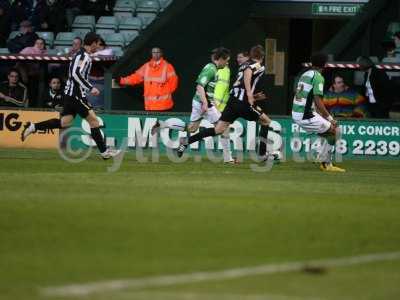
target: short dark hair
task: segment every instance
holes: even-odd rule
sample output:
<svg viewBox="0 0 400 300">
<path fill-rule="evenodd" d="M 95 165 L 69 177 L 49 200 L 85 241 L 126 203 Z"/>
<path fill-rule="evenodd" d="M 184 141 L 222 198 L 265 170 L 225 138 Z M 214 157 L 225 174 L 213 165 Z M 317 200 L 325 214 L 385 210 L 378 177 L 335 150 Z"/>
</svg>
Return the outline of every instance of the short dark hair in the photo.
<svg viewBox="0 0 400 300">
<path fill-rule="evenodd" d="M 15 68 L 10 68 L 7 73 L 7 75 L 10 75 L 12 73 L 17 73 L 19 77 L 20 75 L 19 70 Z"/>
<path fill-rule="evenodd" d="M 328 60 L 328 56 L 324 53 L 314 53 L 311 57 L 311 62 L 313 67 L 324 68 Z"/>
<path fill-rule="evenodd" d="M 252 59 L 256 59 L 260 60 L 265 56 L 265 52 L 263 47 L 260 45 L 256 45 L 250 49 L 250 58 Z"/>
<path fill-rule="evenodd" d="M 46 49 L 47 44 L 45 39 L 40 37 L 36 39 L 35 42 L 35 44 L 37 40 L 41 40 L 42 41 L 44 45 L 44 49 Z"/>
<path fill-rule="evenodd" d="M 53 79 L 58 79 L 62 84 L 62 80 L 61 77 L 57 76 L 51 76 L 49 80 L 49 85 Z"/>
<path fill-rule="evenodd" d="M 83 42 L 81 37 L 80 36 L 76 36 L 74 39 L 74 40 L 78 39 L 76 40 L 80 40 L 81 44 Z"/>
<path fill-rule="evenodd" d="M 101 38 L 100 35 L 99 35 L 94 32 L 90 32 L 88 33 L 87 33 L 84 39 L 84 45 L 89 46 L 96 42 L 100 41 Z"/>
<path fill-rule="evenodd" d="M 226 59 L 230 57 L 230 50 L 224 47 L 219 47 L 212 50 L 212 55 L 213 59 L 218 60 L 221 58 L 224 59 Z"/>
<path fill-rule="evenodd" d="M 396 31 L 398 32 L 394 33 L 394 36 L 400 39 L 400 31 Z"/>
<path fill-rule="evenodd" d="M 241 50 L 237 53 L 238 55 L 241 54 L 246 57 L 249 57 L 249 51 L 245 50 Z"/>
<path fill-rule="evenodd" d="M 344 78 L 341 74 L 337 73 L 334 73 L 332 77 L 332 84 L 334 84 L 336 79 L 336 78 L 340 78 L 343 79 L 344 82 Z"/>
</svg>

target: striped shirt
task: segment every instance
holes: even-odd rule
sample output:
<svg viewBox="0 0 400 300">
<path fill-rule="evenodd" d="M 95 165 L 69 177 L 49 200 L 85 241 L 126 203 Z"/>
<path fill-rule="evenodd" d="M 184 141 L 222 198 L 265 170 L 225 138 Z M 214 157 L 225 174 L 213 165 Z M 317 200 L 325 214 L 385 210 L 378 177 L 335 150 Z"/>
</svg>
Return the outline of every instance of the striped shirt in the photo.
<svg viewBox="0 0 400 300">
<path fill-rule="evenodd" d="M 238 71 L 237 79 L 233 86 L 231 91 L 231 95 L 238 100 L 248 102 L 246 90 L 244 80 L 244 74 L 245 70 L 250 68 L 252 72 L 251 83 L 251 87 L 253 94 L 257 90 L 256 88 L 259 81 L 264 75 L 265 71 L 265 67 L 259 63 L 251 60 L 241 65 Z"/>
<path fill-rule="evenodd" d="M 207 99 L 210 104 L 214 99 L 214 91 L 217 80 L 217 66 L 213 63 L 209 63 L 203 68 L 196 81 L 197 84 L 202 86 L 205 90 Z M 199 94 L 196 89 L 196 92 L 193 99 L 195 101 L 202 102 L 201 98 Z"/>
<path fill-rule="evenodd" d="M 92 64 L 92 60 L 88 52 L 87 53 L 83 47 L 75 54 L 69 66 L 68 77 L 64 93 L 69 96 L 84 98 L 86 97 L 86 92 L 91 90 L 93 86 L 90 83 L 88 79 Z"/>
<path fill-rule="evenodd" d="M 314 103 L 314 96 L 318 96 L 323 97 L 324 93 L 324 78 L 321 73 L 315 70 L 309 70 L 302 74 L 298 82 L 297 87 L 296 93 L 293 101 L 292 114 L 293 119 L 300 120 L 309 119 L 314 117 L 315 108 Z"/>
</svg>

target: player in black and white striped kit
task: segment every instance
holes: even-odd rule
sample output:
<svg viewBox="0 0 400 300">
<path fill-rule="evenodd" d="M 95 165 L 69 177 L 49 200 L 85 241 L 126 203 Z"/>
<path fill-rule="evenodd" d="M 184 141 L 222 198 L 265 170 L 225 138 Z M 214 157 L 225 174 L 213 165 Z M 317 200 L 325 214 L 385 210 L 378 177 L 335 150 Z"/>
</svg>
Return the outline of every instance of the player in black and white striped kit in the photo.
<svg viewBox="0 0 400 300">
<path fill-rule="evenodd" d="M 91 130 L 91 135 L 97 146 L 103 159 L 108 159 L 119 154 L 120 150 L 107 149 L 105 143 L 104 139 L 99 128 L 100 125 L 96 115 L 91 106 L 88 102 L 86 96 L 88 92 L 95 97 L 100 94 L 99 90 L 91 85 L 88 78 L 92 64 L 92 60 L 90 54 L 96 52 L 100 43 L 100 36 L 92 32 L 86 35 L 84 41 L 84 47 L 77 52 L 70 63 L 68 74 L 68 78 L 64 92 L 65 96 L 63 112 L 61 114 L 61 119 L 51 119 L 38 123 L 27 122 L 24 126 L 21 136 L 22 142 L 31 134 L 39 130 L 67 128 L 71 126 L 74 118 L 78 114 L 89 123 Z"/>
<path fill-rule="evenodd" d="M 257 121 L 263 126 L 268 127 L 272 120 L 263 112 L 261 108 L 256 105 L 255 101 L 260 100 L 265 100 L 266 96 L 263 90 L 259 88 L 264 77 L 265 69 L 262 63 L 264 56 L 264 49 L 260 46 L 254 46 L 250 51 L 250 60 L 242 65 L 239 70 L 237 79 L 232 89 L 230 98 L 218 122 L 214 128 L 208 128 L 190 137 L 186 140 L 182 139 L 177 150 L 177 155 L 181 157 L 189 144 L 199 141 L 205 137 L 218 135 L 222 133 L 237 119 L 241 117 L 249 121 Z"/>
</svg>

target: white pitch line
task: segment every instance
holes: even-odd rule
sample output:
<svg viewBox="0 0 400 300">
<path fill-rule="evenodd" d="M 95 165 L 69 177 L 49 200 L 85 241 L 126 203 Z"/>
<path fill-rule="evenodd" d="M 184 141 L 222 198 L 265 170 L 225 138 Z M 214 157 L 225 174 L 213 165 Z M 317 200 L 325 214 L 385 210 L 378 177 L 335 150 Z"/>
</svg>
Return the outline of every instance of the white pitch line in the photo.
<svg viewBox="0 0 400 300">
<path fill-rule="evenodd" d="M 260 266 L 229 269 L 218 271 L 201 272 L 182 274 L 140 278 L 122 279 L 95 282 L 83 284 L 74 284 L 56 287 L 49 287 L 41 289 L 41 293 L 48 296 L 86 296 L 94 293 L 115 291 L 127 289 L 142 289 L 152 287 L 161 287 L 217 280 L 223 280 L 234 279 L 251 276 L 272 274 L 299 271 L 306 267 L 343 267 L 381 261 L 388 261 L 400 259 L 400 252 L 392 252 L 390 253 L 381 253 L 348 257 L 292 262 L 262 265 Z"/>
</svg>

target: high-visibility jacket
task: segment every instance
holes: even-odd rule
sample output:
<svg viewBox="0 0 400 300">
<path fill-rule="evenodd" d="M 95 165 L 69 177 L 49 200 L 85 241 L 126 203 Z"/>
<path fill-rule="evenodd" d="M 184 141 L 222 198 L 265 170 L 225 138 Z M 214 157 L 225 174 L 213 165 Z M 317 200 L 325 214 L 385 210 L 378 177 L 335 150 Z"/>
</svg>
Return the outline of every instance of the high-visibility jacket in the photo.
<svg viewBox="0 0 400 300">
<path fill-rule="evenodd" d="M 120 83 L 122 85 L 136 85 L 144 82 L 144 92 L 145 110 L 154 111 L 161 111 L 170 110 L 174 105 L 172 97 L 172 93 L 177 89 L 178 83 L 178 78 L 172 65 L 165 60 L 161 58 L 158 62 L 153 60 L 153 59 L 146 63 L 131 75 L 121 78 Z"/>
<path fill-rule="evenodd" d="M 214 91 L 214 101 L 217 109 L 222 112 L 224 109 L 229 99 L 229 95 L 230 75 L 230 70 L 228 66 L 225 67 L 221 69 L 218 69 L 217 74 L 217 80 Z"/>
</svg>

